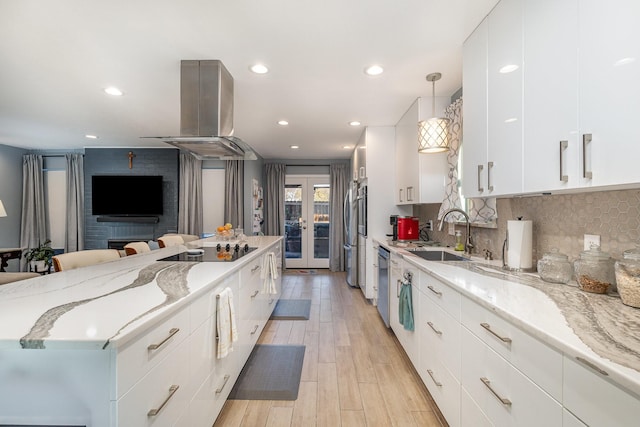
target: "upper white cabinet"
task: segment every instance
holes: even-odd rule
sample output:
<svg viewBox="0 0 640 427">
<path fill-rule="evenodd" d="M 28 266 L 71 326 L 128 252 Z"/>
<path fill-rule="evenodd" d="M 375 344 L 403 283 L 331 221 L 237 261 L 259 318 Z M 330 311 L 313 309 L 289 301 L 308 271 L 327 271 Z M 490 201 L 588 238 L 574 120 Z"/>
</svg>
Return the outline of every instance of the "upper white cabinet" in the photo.
<svg viewBox="0 0 640 427">
<path fill-rule="evenodd" d="M 397 205 L 408 205 L 426 203 L 441 203 L 444 197 L 444 191 L 445 177 L 447 173 L 447 153 L 423 154 L 418 153 L 418 121 L 433 117 L 433 108 L 432 104 L 433 98 L 417 98 L 396 125 L 396 149 L 395 153 L 396 165 L 396 178 L 395 201 Z M 436 115 L 442 116 L 445 108 L 450 104 L 450 99 L 446 97 L 436 97 Z"/>
<path fill-rule="evenodd" d="M 468 197 L 483 197 L 525 193 L 578 190 L 593 187 L 619 187 L 640 184 L 640 170 L 634 160 L 640 153 L 637 143 L 640 133 L 632 121 L 640 110 L 640 84 L 637 79 L 640 56 L 640 30 L 634 23 L 640 19 L 640 3 L 632 0 L 616 0 L 612 3 L 599 0 L 502 0 L 465 43 L 463 84 L 465 101 L 463 164 L 463 192 Z M 519 65 L 512 72 L 505 72 L 508 65 Z M 482 142 L 486 138 L 486 156 Z"/>
<path fill-rule="evenodd" d="M 367 178 L 366 163 L 366 144 L 365 133 L 363 133 L 360 138 L 354 150 L 351 160 L 352 173 L 353 175 L 352 179 L 358 183 L 362 182 Z"/>
<path fill-rule="evenodd" d="M 522 82 L 523 64 L 522 41 L 522 0 L 502 0 L 465 43 L 463 53 L 464 75 L 463 79 L 464 105 L 463 190 L 466 197 L 488 197 L 521 193 L 522 189 L 522 125 L 523 121 L 522 106 Z"/>
<path fill-rule="evenodd" d="M 579 122 L 581 135 L 591 135 L 591 142 L 580 140 L 579 149 L 584 144 L 585 166 L 580 174 L 586 186 L 599 186 L 640 183 L 640 170 L 637 159 L 640 154 L 640 129 L 636 123 L 640 109 L 640 42 L 640 28 L 638 24 L 640 17 L 640 3 L 636 0 L 580 0 L 579 5 L 579 55 L 578 59 L 579 103 Z"/>
</svg>

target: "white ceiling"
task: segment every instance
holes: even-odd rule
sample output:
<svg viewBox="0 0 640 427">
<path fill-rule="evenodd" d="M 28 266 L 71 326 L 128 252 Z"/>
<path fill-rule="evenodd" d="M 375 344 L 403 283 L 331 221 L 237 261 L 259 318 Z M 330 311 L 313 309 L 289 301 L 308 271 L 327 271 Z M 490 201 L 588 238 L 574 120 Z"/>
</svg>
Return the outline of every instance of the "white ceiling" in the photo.
<svg viewBox="0 0 640 427">
<path fill-rule="evenodd" d="M 108 1 L 62 0 L 46 2 L 39 0 L 0 1 L 0 144 L 32 149 L 75 149 L 85 147 L 171 147 L 164 143 L 139 139 L 143 136 L 176 135 L 180 132 L 179 89 L 180 59 L 220 59 L 233 76 L 235 84 L 235 134 L 251 145 L 263 158 L 348 158 L 352 152 L 341 147 L 355 144 L 364 127 L 349 127 L 348 122 L 357 119 L 364 126 L 394 125 L 418 96 L 431 96 L 431 85 L 424 77 L 431 72 L 442 72 L 443 78 L 436 83 L 436 95 L 449 96 L 462 86 L 462 43 L 498 0 L 114 0 Z M 376 78 L 364 75 L 364 67 L 376 63 L 382 65 L 386 71 Z M 263 76 L 251 73 L 248 67 L 259 61 L 272 70 Z M 126 95 L 117 98 L 106 95 L 102 88 L 113 85 L 122 89 Z M 283 118 L 291 124 L 286 128 L 275 123 Z M 99 140 L 87 140 L 85 134 L 98 134 Z M 300 150 L 288 148 L 295 143 Z"/>
</svg>

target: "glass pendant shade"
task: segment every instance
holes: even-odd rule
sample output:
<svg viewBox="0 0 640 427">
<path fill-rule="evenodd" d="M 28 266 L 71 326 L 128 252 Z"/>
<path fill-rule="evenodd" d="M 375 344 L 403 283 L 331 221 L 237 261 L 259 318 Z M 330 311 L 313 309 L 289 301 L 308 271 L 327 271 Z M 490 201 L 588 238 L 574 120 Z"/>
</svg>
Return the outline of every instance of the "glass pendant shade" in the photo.
<svg viewBox="0 0 640 427">
<path fill-rule="evenodd" d="M 441 73 L 433 73 L 426 76 L 426 80 L 432 83 L 432 118 L 418 122 L 418 142 L 419 144 L 418 153 L 436 153 L 448 151 L 450 147 L 450 143 L 448 135 L 448 128 L 450 121 L 449 119 L 436 117 L 435 110 L 435 81 L 441 79 Z"/>
<path fill-rule="evenodd" d="M 450 145 L 448 135 L 448 128 L 450 120 L 446 118 L 439 118 L 435 117 L 430 119 L 421 121 L 418 124 L 418 131 L 419 153 L 435 153 L 447 151 Z"/>
</svg>

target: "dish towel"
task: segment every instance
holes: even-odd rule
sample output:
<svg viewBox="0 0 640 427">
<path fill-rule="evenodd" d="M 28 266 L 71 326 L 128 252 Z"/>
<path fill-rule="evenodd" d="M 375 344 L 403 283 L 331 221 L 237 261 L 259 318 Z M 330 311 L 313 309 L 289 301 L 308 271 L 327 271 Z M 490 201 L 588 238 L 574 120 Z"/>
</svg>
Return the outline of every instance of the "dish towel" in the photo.
<svg viewBox="0 0 640 427">
<path fill-rule="evenodd" d="M 228 287 L 221 291 L 216 300 L 217 302 L 216 312 L 217 316 L 217 349 L 216 356 L 218 360 L 225 357 L 233 350 L 233 342 L 237 341 L 238 338 L 232 290 Z"/>
<path fill-rule="evenodd" d="M 403 325 L 405 330 L 414 331 L 414 321 L 412 301 L 412 289 L 411 280 L 405 277 L 402 283 L 399 299 L 399 322 Z"/>
<path fill-rule="evenodd" d="M 277 259 L 275 252 L 268 252 L 265 256 L 263 260 L 263 264 L 261 272 L 261 279 L 263 279 L 263 294 L 277 294 L 278 292 L 276 285 L 276 279 L 278 278 Z"/>
</svg>

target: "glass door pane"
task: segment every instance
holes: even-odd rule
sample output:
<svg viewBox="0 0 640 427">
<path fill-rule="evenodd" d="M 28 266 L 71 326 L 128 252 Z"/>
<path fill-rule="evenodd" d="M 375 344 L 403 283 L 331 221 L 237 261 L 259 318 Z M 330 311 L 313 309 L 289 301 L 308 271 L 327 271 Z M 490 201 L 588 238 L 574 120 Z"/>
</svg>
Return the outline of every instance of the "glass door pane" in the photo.
<svg viewBox="0 0 640 427">
<path fill-rule="evenodd" d="M 302 258 L 302 223 L 303 213 L 302 192 L 303 188 L 301 183 L 287 183 L 285 186 L 285 252 L 286 258 L 298 259 Z"/>
</svg>

